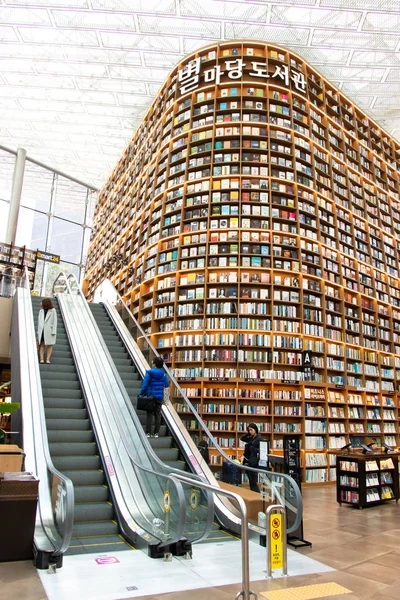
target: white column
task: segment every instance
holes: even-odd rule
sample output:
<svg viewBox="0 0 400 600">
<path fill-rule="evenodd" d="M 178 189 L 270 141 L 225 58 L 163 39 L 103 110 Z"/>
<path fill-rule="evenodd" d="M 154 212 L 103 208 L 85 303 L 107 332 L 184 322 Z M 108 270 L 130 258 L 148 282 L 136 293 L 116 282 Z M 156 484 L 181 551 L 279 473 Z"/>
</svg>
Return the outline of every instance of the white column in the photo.
<svg viewBox="0 0 400 600">
<path fill-rule="evenodd" d="M 23 181 L 26 157 L 26 150 L 22 148 L 18 148 L 14 167 L 13 180 L 9 212 L 5 242 L 9 244 L 14 244 L 15 242 L 17 226 Z"/>
</svg>

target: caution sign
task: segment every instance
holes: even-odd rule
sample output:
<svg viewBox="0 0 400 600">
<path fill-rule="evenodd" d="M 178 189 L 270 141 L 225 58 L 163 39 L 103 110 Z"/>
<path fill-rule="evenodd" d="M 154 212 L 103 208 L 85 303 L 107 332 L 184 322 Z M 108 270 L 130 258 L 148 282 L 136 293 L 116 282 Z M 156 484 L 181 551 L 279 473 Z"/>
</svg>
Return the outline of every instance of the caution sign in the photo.
<svg viewBox="0 0 400 600">
<path fill-rule="evenodd" d="M 190 496 L 190 505 L 192 510 L 195 511 L 197 508 L 199 504 L 199 492 L 196 490 L 192 489 Z"/>
<path fill-rule="evenodd" d="M 171 506 L 171 500 L 170 493 L 167 489 L 164 493 L 164 497 L 163 502 L 164 506 L 164 510 L 167 514 L 170 510 Z"/>
<path fill-rule="evenodd" d="M 271 563 L 272 569 L 278 569 L 283 568 L 283 550 L 282 527 L 282 514 L 270 514 L 270 543 Z"/>
</svg>

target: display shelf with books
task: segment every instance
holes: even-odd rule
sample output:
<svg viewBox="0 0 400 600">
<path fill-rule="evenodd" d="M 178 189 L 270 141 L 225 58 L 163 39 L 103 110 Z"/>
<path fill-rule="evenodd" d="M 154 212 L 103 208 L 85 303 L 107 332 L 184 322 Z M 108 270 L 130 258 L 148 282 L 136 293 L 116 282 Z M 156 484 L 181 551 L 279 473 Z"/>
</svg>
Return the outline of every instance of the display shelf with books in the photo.
<svg viewBox="0 0 400 600">
<path fill-rule="evenodd" d="M 33 289 L 35 275 L 37 262 L 37 255 L 36 251 L 27 249 L 25 245 L 21 247 L 10 244 L 2 243 L 0 246 L 0 272 L 3 290 L 1 294 L 6 295 L 7 293 L 8 278 L 10 282 L 9 286 L 10 290 L 14 288 L 16 280 L 23 276 L 25 268 L 27 268 L 31 289 Z"/>
<path fill-rule="evenodd" d="M 397 503 L 399 496 L 399 484 L 398 457 L 397 453 L 386 453 L 368 452 L 364 454 L 341 454 L 337 456 L 337 500 L 338 504 L 347 503 L 352 504 L 360 508 L 365 508 L 394 499 Z M 356 495 L 352 495 L 350 488 L 356 488 Z"/>
</svg>

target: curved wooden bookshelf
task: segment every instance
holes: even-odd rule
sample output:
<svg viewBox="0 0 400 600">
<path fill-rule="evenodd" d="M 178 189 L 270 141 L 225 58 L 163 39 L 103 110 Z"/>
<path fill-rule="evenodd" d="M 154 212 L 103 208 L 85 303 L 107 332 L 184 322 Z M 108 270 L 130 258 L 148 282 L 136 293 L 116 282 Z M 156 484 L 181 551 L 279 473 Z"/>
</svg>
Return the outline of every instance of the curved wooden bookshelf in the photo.
<svg viewBox="0 0 400 600">
<path fill-rule="evenodd" d="M 400 249 L 399 144 L 296 52 L 252 40 L 210 45 L 186 57 L 172 71 L 98 197 L 85 283 L 89 297 L 102 278 L 110 277 L 221 443 L 235 455 L 240 451 L 239 439 L 248 422 L 256 421 L 274 449 L 280 450 L 286 434 L 300 435 L 304 455 L 304 480 L 314 482 L 335 480 L 334 457 L 326 451 L 375 437 L 394 447 L 399 443 L 398 396 L 400 377 L 400 296 L 399 263 Z M 189 429 L 194 425 L 187 414 L 181 414 Z"/>
</svg>

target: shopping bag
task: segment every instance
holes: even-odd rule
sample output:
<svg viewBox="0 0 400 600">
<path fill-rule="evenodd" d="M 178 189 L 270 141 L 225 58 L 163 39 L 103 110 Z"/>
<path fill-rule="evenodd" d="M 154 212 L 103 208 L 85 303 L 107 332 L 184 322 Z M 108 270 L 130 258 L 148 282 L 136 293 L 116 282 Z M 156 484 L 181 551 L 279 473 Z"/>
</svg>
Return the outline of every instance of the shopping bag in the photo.
<svg viewBox="0 0 400 600">
<path fill-rule="evenodd" d="M 152 412 L 155 408 L 156 399 L 151 395 L 143 394 L 139 394 L 137 400 L 137 410 L 143 410 L 147 412 Z"/>
</svg>

